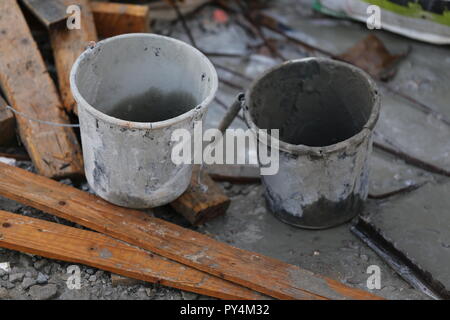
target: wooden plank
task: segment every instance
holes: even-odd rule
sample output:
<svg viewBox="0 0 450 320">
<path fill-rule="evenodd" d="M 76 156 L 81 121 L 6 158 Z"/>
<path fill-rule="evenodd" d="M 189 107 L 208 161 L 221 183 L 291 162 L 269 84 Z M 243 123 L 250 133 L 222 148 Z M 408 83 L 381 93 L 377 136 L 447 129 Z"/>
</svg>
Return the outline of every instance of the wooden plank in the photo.
<svg viewBox="0 0 450 320">
<path fill-rule="evenodd" d="M 0 5 L 0 84 L 12 107 L 26 115 L 33 118 L 52 122 L 65 124 L 69 123 L 68 117 L 63 111 L 61 102 L 55 86 L 47 71 L 42 57 L 32 36 L 16 0 L 1 0 Z M 83 174 L 83 168 L 81 150 L 76 137 L 72 129 L 67 127 L 54 126 L 30 120 L 22 116 L 16 116 L 20 136 L 35 166 L 39 173 L 48 177 L 57 178 Z"/>
<path fill-rule="evenodd" d="M 199 166 L 195 166 L 193 172 L 191 183 L 187 191 L 181 196 L 169 205 L 181 214 L 193 225 L 200 225 L 218 216 L 225 214 L 230 204 L 230 200 L 223 191 L 209 176 L 203 169 L 200 173 L 200 186 L 198 174 L 200 170 Z"/>
<path fill-rule="evenodd" d="M 20 0 L 38 19 L 41 22 L 48 28 L 52 26 L 61 25 L 66 22 L 68 15 L 66 11 L 67 7 L 63 5 L 60 1 L 50 0 Z"/>
<path fill-rule="evenodd" d="M 123 208 L 110 204 L 96 196 L 21 169 L 0 163 L 0 195 L 74 222 L 84 226 L 194 268 L 233 282 L 276 298 L 285 299 L 377 299 L 378 297 L 362 290 L 350 288 L 334 280 L 319 276 L 295 266 L 253 252 L 245 251 L 217 241 L 207 236 L 154 217 L 141 211 Z"/>
<path fill-rule="evenodd" d="M 97 2 L 91 2 L 91 7 L 94 17 L 99 37 L 105 38 L 127 33 L 136 33 L 149 32 L 150 28 L 149 15 L 149 7 L 145 5 L 137 5 L 121 3 Z"/>
<path fill-rule="evenodd" d="M 15 136 L 15 119 L 13 114 L 10 110 L 6 109 L 7 104 L 5 100 L 0 96 L 0 146 L 4 146 L 10 144 L 14 140 Z"/>
<path fill-rule="evenodd" d="M 98 233 L 79 229 L 3 211 L 0 211 L 0 247 L 43 256 L 48 258 L 83 264 L 136 279 L 168 286 L 224 299 L 268 299 L 268 297 L 208 274 L 161 257 L 148 251 L 137 248 Z"/>
<path fill-rule="evenodd" d="M 76 113 L 76 103 L 71 92 L 70 85 L 70 71 L 75 61 L 86 48 L 91 41 L 98 41 L 93 15 L 90 9 L 89 0 L 60 0 L 65 6 L 74 5 L 78 5 L 81 10 L 81 28 L 70 30 L 66 28 L 50 28 L 50 39 L 54 54 L 55 64 L 58 76 L 59 88 L 64 107 L 68 112 L 72 111 Z"/>
</svg>

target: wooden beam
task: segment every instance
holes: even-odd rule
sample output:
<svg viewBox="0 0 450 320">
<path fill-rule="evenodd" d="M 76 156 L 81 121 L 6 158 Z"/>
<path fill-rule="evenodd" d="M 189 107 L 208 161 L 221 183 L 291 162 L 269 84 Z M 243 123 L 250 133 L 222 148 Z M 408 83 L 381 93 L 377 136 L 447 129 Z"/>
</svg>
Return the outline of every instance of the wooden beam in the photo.
<svg viewBox="0 0 450 320">
<path fill-rule="evenodd" d="M 191 183 L 187 191 L 181 196 L 169 205 L 181 214 L 193 225 L 199 225 L 204 223 L 207 221 L 224 214 L 230 205 L 230 200 L 221 189 L 209 176 L 203 169 L 201 172 L 199 166 L 194 166 L 194 168 Z M 199 185 L 199 172 L 200 172 L 200 179 L 201 185 Z"/>
<path fill-rule="evenodd" d="M 55 86 L 46 69 L 44 62 L 16 0 L 0 0 L 0 84 L 12 107 L 30 117 L 46 121 L 65 124 L 69 123 L 68 117 L 63 110 L 61 102 Z M 55 126 L 32 121 L 22 116 L 16 116 L 20 136 L 35 166 L 39 173 L 48 177 L 57 178 L 83 174 L 83 168 L 81 150 L 76 137 L 72 129 L 67 127 Z"/>
<path fill-rule="evenodd" d="M 71 68 L 75 61 L 87 47 L 90 41 L 98 41 L 93 15 L 90 9 L 89 0 L 60 0 L 65 6 L 74 5 L 78 5 L 81 9 L 81 28 L 71 30 L 64 28 L 55 27 L 50 29 L 50 39 L 54 54 L 55 64 L 58 77 L 59 88 L 64 106 L 68 113 L 72 111 L 76 113 L 76 103 L 71 92 L 69 79 Z"/>
<path fill-rule="evenodd" d="M 123 208 L 110 204 L 94 195 L 15 167 L 0 163 L 0 195 L 68 220 L 158 254 L 167 258 L 276 298 L 285 299 L 378 299 L 378 297 L 365 291 L 348 287 L 334 280 L 316 275 L 300 268 L 260 254 L 239 249 L 213 239 L 207 236 L 154 217 L 141 211 Z"/>
<path fill-rule="evenodd" d="M 60 1 L 50 0 L 20 0 L 36 17 L 36 18 L 48 28 L 65 23 L 69 13 L 66 12 L 67 7 L 63 5 Z"/>
<path fill-rule="evenodd" d="M 0 211 L 0 247 L 38 255 L 48 258 L 83 264 L 136 279 L 168 286 L 180 289 L 223 299 L 265 299 L 269 298 L 258 293 L 208 274 L 161 257 L 148 251 L 137 248 L 98 233 L 79 229 L 3 211 Z"/>
<path fill-rule="evenodd" d="M 15 137 L 15 119 L 13 114 L 10 110 L 6 109 L 7 104 L 5 100 L 0 96 L 0 146 L 4 146 L 11 143 Z"/>
<path fill-rule="evenodd" d="M 137 5 L 121 3 L 99 2 L 91 2 L 91 8 L 94 15 L 95 23 L 97 28 L 98 34 L 101 38 L 105 38 L 128 33 L 136 33 L 149 32 L 150 28 L 149 15 L 149 7 L 146 5 Z"/>
</svg>

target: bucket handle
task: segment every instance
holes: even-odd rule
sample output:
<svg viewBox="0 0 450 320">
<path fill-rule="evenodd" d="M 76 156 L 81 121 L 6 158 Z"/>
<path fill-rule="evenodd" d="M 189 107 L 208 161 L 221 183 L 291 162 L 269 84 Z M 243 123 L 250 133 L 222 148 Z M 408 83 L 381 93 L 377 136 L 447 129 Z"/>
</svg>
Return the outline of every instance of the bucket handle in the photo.
<svg viewBox="0 0 450 320">
<path fill-rule="evenodd" d="M 235 100 L 231 106 L 227 111 L 224 117 L 220 123 L 218 127 L 218 128 L 222 133 L 223 134 L 233 121 L 238 114 L 241 109 L 244 105 L 245 98 L 245 94 L 243 93 L 239 93 L 235 99 Z"/>
</svg>

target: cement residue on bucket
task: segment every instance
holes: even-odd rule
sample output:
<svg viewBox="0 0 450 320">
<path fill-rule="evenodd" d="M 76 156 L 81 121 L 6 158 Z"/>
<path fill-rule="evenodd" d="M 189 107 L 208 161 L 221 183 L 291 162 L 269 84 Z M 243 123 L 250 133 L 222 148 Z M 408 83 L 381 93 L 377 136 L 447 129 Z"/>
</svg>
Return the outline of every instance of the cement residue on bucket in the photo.
<svg viewBox="0 0 450 320">
<path fill-rule="evenodd" d="M 192 172 L 192 164 L 174 164 L 171 160 L 173 144 L 171 140 L 172 132 L 178 129 L 184 129 L 192 133 L 194 121 L 201 121 L 216 93 L 218 84 L 216 71 L 210 61 L 198 50 L 178 40 L 153 34 L 128 34 L 106 39 L 84 52 L 74 65 L 71 75 L 71 87 L 78 106 L 86 176 L 90 186 L 97 194 L 106 200 L 121 206 L 137 208 L 145 208 L 163 205 L 173 201 L 185 191 L 190 184 Z"/>
</svg>

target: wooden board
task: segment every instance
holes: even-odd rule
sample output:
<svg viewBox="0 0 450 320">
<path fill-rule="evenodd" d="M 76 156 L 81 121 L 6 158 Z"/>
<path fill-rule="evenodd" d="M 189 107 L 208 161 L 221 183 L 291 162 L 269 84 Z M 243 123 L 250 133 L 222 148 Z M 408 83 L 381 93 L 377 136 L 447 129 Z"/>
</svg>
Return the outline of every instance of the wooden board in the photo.
<svg viewBox="0 0 450 320">
<path fill-rule="evenodd" d="M 128 33 L 136 33 L 149 32 L 150 28 L 149 15 L 149 7 L 145 5 L 136 5 L 121 3 L 97 2 L 91 2 L 91 8 L 94 15 L 95 23 L 97 28 L 98 34 L 101 38 L 105 38 Z"/>
<path fill-rule="evenodd" d="M 148 251 L 137 248 L 98 233 L 74 228 L 16 214 L 0 211 L 0 247 L 39 255 L 48 258 L 83 264 L 136 279 L 164 285 L 188 291 L 224 299 L 267 299 L 268 297 L 208 274 L 161 257 Z"/>
<path fill-rule="evenodd" d="M 48 28 L 52 26 L 64 24 L 68 16 L 66 11 L 67 7 L 58 0 L 20 0 L 39 20 L 41 22 Z"/>
<path fill-rule="evenodd" d="M 141 211 L 123 208 L 110 204 L 96 196 L 21 169 L 0 163 L 0 195 L 33 207 L 137 246 L 178 262 L 276 298 L 285 299 L 377 299 L 378 297 L 365 291 L 348 287 L 334 280 L 316 275 L 300 268 L 260 254 L 239 249 L 217 241 L 207 236 L 154 217 Z"/>
<path fill-rule="evenodd" d="M 170 204 L 177 212 L 181 214 L 193 225 L 199 225 L 218 216 L 225 214 L 230 204 L 230 200 L 223 191 L 209 176 L 204 170 L 201 171 L 200 182 L 199 186 L 199 179 L 198 175 L 200 170 L 199 166 L 194 166 L 194 168 L 191 183 L 187 191 L 181 196 Z"/>
<path fill-rule="evenodd" d="M 10 144 L 14 140 L 15 134 L 15 119 L 13 114 L 10 110 L 6 109 L 7 104 L 5 100 L 0 96 L 0 146 L 4 146 Z"/>
<path fill-rule="evenodd" d="M 68 116 L 63 111 L 61 102 L 55 86 L 46 69 L 44 62 L 16 0 L 0 0 L 0 84 L 6 96 L 12 107 L 32 118 L 58 123 L 68 124 Z M 81 149 L 72 128 L 53 126 L 29 120 L 22 116 L 16 116 L 20 136 L 35 166 L 39 173 L 48 177 L 57 178 L 83 174 L 83 169 Z"/>
<path fill-rule="evenodd" d="M 81 9 L 81 29 L 76 29 L 70 30 L 66 28 L 50 28 L 50 39 L 54 54 L 55 64 L 58 76 L 59 88 L 65 109 L 70 112 L 72 111 L 76 113 L 76 103 L 71 92 L 69 79 L 71 68 L 75 61 L 86 48 L 91 41 L 97 41 L 97 34 L 93 17 L 88 0 L 59 0 L 67 6 L 72 5 L 78 5 Z"/>
</svg>

